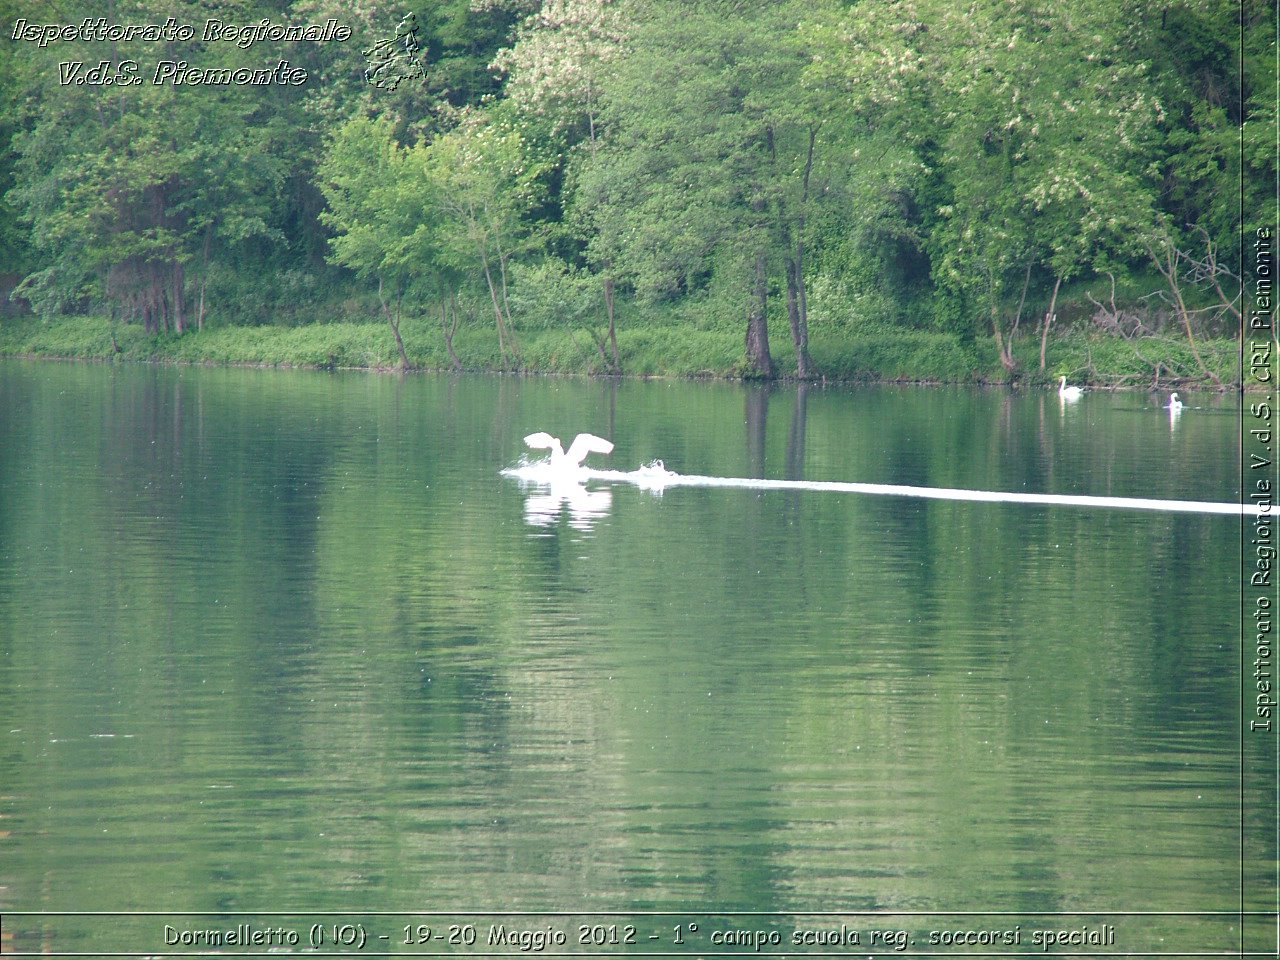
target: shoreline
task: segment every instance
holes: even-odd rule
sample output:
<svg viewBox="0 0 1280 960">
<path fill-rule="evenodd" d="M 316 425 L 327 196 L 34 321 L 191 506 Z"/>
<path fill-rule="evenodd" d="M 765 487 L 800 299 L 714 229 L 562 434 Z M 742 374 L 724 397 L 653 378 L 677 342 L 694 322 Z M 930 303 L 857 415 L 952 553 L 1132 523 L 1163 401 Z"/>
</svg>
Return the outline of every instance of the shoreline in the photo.
<svg viewBox="0 0 1280 960">
<path fill-rule="evenodd" d="M 37 353 L 0 353 L 0 360 L 113 365 L 118 364 L 163 367 L 292 371 L 327 373 L 357 373 L 406 376 L 421 375 L 536 377 L 590 380 L 701 382 L 766 385 L 806 385 L 816 387 L 861 385 L 869 386 L 932 387 L 962 386 L 1014 390 L 1030 389 L 1057 392 L 1053 382 L 1030 378 L 1003 381 L 984 379 L 960 380 L 820 376 L 804 380 L 794 376 L 780 375 L 771 379 L 712 374 L 695 375 L 651 373 L 638 374 L 526 369 L 461 369 L 415 366 L 405 370 L 395 365 L 355 366 L 284 362 L 195 360 L 177 358 L 138 358 L 92 357 Z M 1248 384 L 1241 390 L 1237 383 L 1226 383 L 1216 386 L 1201 380 L 1182 379 L 1165 381 L 1158 386 L 1130 384 L 1086 384 L 1086 393 L 1156 393 L 1173 389 L 1220 395 L 1232 393 L 1266 393 L 1262 385 Z"/>
<path fill-rule="evenodd" d="M 773 351 L 779 374 L 771 379 L 742 374 L 741 343 L 736 331 L 648 325 L 618 331 L 623 369 L 616 373 L 605 368 L 594 344 L 585 344 L 572 327 L 521 330 L 522 353 L 515 363 L 503 363 L 492 330 L 476 326 L 456 333 L 454 346 L 464 365 L 459 371 L 447 357 L 439 331 L 428 324 L 402 324 L 411 366 L 403 370 L 389 328 L 383 323 L 332 322 L 298 326 L 214 327 L 178 335 L 149 336 L 138 326 L 115 326 L 102 317 L 39 318 L 27 316 L 0 320 L 0 357 L 36 361 L 115 363 L 341 372 L 550 376 L 594 379 L 711 381 L 767 384 L 947 386 L 953 385 L 1054 390 L 1061 375 L 1093 392 L 1149 392 L 1188 390 L 1216 393 L 1240 392 L 1239 341 L 1200 341 L 1208 365 L 1221 382 L 1206 376 L 1161 376 L 1158 382 L 1125 352 L 1124 342 L 1095 333 L 1069 332 L 1053 341 L 1050 362 L 1042 372 L 1038 368 L 1038 345 L 1029 338 L 1018 347 L 1028 349 L 1021 371 L 1010 377 L 1000 366 L 989 344 L 929 330 L 830 329 L 812 347 L 818 375 L 803 381 L 788 370 L 794 361 L 787 344 Z"/>
</svg>

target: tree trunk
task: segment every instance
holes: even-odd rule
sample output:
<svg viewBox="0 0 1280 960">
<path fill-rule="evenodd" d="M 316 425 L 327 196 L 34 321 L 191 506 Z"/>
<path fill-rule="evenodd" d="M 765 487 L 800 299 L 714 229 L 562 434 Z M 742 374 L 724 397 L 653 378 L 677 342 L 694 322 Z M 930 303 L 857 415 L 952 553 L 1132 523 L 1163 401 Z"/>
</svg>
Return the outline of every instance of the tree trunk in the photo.
<svg viewBox="0 0 1280 960">
<path fill-rule="evenodd" d="M 506 330 L 507 338 L 511 345 L 513 355 L 518 355 L 519 349 L 515 338 L 514 329 L 511 322 L 511 312 L 508 299 L 508 284 L 506 267 L 507 253 L 503 250 L 499 233 L 496 227 L 493 232 L 495 246 L 498 256 L 500 272 L 500 284 L 502 305 L 506 323 Z"/>
<path fill-rule="evenodd" d="M 1238 323 L 1244 320 L 1243 314 L 1235 305 L 1236 297 L 1229 298 L 1223 289 L 1219 277 L 1224 273 L 1235 278 L 1230 272 L 1219 267 L 1212 239 L 1205 228 L 1197 225 L 1196 229 L 1205 239 L 1206 255 L 1204 262 L 1204 271 L 1209 277 L 1223 307 L 1233 315 Z"/>
<path fill-rule="evenodd" d="M 592 159 L 595 159 L 597 152 L 597 136 L 595 120 L 595 106 L 594 89 L 590 82 L 588 84 L 586 113 L 588 122 L 589 142 L 590 151 Z"/>
<path fill-rule="evenodd" d="M 199 303 L 197 315 L 197 330 L 202 332 L 205 313 L 205 295 L 212 228 L 212 224 L 206 227 L 203 246 Z"/>
<path fill-rule="evenodd" d="M 113 349 L 113 353 L 118 354 L 122 352 L 117 336 L 117 328 L 118 312 L 116 303 L 114 301 L 110 304 L 109 325 L 109 330 Z"/>
<path fill-rule="evenodd" d="M 175 332 L 180 335 L 184 333 L 186 328 L 185 305 L 185 274 L 181 261 L 175 261 L 172 270 L 172 286 L 174 321 Z"/>
<path fill-rule="evenodd" d="M 776 368 L 770 352 L 768 336 L 767 317 L 768 284 L 765 252 L 760 250 L 755 259 L 755 294 L 749 306 L 746 336 L 746 354 L 753 373 L 763 378 L 772 379 L 776 376 Z"/>
<path fill-rule="evenodd" d="M 1011 374 L 1017 370 L 1017 363 L 1012 352 L 1012 339 L 1006 344 L 1002 329 L 1000 315 L 1000 298 L 997 293 L 998 287 L 988 264 L 988 286 L 990 302 L 990 310 L 994 336 L 998 350 L 1000 362 L 1005 371 Z"/>
<path fill-rule="evenodd" d="M 613 278 L 606 276 L 604 280 L 604 295 L 608 321 L 608 334 L 611 346 L 612 360 L 612 373 L 621 373 L 620 355 L 617 342 L 615 318 L 614 299 L 615 287 Z"/>
<path fill-rule="evenodd" d="M 170 315 L 163 281 L 159 274 L 159 268 L 155 266 L 152 270 L 151 294 L 158 317 L 159 329 L 166 334 L 171 331 Z"/>
<path fill-rule="evenodd" d="M 1202 374 L 1207 376 L 1220 386 L 1222 381 L 1205 366 L 1198 350 L 1191 324 L 1190 315 L 1181 292 L 1181 283 L 1179 275 L 1179 258 L 1181 254 L 1166 227 L 1162 227 L 1163 257 L 1152 247 L 1148 245 L 1149 255 L 1159 271 L 1163 275 L 1174 298 L 1177 311 L 1186 333 L 1192 353 Z"/>
<path fill-rule="evenodd" d="M 399 318 L 400 304 L 403 295 L 402 291 L 397 297 L 397 302 L 394 314 L 389 308 L 383 296 L 383 280 L 379 278 L 378 294 L 383 312 L 392 330 L 399 352 L 402 372 L 412 369 L 399 328 Z"/>
<path fill-rule="evenodd" d="M 817 128 L 810 126 L 806 160 L 802 181 L 802 193 L 799 216 L 796 224 L 793 261 L 794 285 L 797 295 L 796 319 L 792 321 L 797 358 L 797 372 L 800 379 L 808 379 L 813 375 L 811 358 L 809 354 L 809 338 L 807 324 L 807 296 L 804 272 L 804 236 L 807 219 L 807 208 L 814 157 Z"/>
<path fill-rule="evenodd" d="M 512 333 L 511 320 L 511 313 L 508 298 L 507 272 L 505 267 L 506 257 L 500 246 L 498 248 L 502 305 L 507 325 L 508 336 L 512 341 L 513 350 L 515 346 L 514 337 Z"/>
<path fill-rule="evenodd" d="M 1041 334 L 1039 368 L 1043 372 L 1046 368 L 1046 358 L 1047 338 L 1050 326 L 1056 317 L 1055 309 L 1056 305 L 1056 300 L 1062 280 L 1061 275 L 1056 278 L 1050 304 L 1044 318 Z"/>
<path fill-rule="evenodd" d="M 1026 295 L 1029 288 L 1029 281 L 1033 263 L 1029 261 L 1024 278 L 1024 286 L 1021 295 L 1017 311 L 1011 330 L 1009 338 L 1010 346 L 1011 351 L 1013 341 L 1016 336 L 1020 323 L 1021 315 L 1025 305 Z"/>
<path fill-rule="evenodd" d="M 491 297 L 492 304 L 494 309 L 500 344 L 500 350 L 504 363 L 508 358 L 507 331 L 503 314 L 487 257 L 482 255 L 483 271 Z"/>
<path fill-rule="evenodd" d="M 797 376 L 803 380 L 811 378 L 811 362 L 808 350 L 808 341 L 807 322 L 802 309 L 801 294 L 803 283 L 799 276 L 801 268 L 795 259 L 788 259 L 786 264 L 787 280 L 787 298 L 788 312 L 797 361 Z"/>
<path fill-rule="evenodd" d="M 488 248 L 489 227 L 482 223 L 481 212 L 487 217 L 487 208 L 478 212 L 470 199 L 465 202 L 465 214 L 469 228 L 476 237 L 476 250 L 481 263 L 494 310 L 499 339 L 501 358 L 504 364 L 514 353 L 514 342 L 509 333 L 507 323 L 508 316 L 504 316 L 502 304 L 499 300 L 498 291 L 493 278 Z M 505 284 L 505 268 L 503 280 Z M 505 289 L 503 295 L 505 301 Z"/>
<path fill-rule="evenodd" d="M 994 335 L 998 349 L 1000 362 L 1005 370 L 1011 374 L 1016 371 L 1018 364 L 1012 353 L 1012 341 L 1006 344 L 1001 327 L 998 306 L 993 304 L 991 311 Z"/>
<path fill-rule="evenodd" d="M 597 335 L 593 329 L 589 329 L 585 331 L 596 347 L 601 360 L 601 369 L 607 372 L 611 372 L 609 359 L 606 353 L 605 346 L 608 335 Z"/>
<path fill-rule="evenodd" d="M 1201 372 L 1211 378 L 1217 386 L 1221 386 L 1221 381 L 1213 372 L 1208 369 L 1200 355 L 1196 342 L 1191 324 L 1191 320 L 1189 311 L 1182 296 L 1179 283 L 1173 283 L 1173 291 L 1176 298 L 1177 308 L 1185 330 L 1192 353 Z"/>
<path fill-rule="evenodd" d="M 442 330 L 445 342 L 446 350 L 450 359 L 452 367 L 456 372 L 461 372 L 463 368 L 453 346 L 453 337 L 456 332 L 458 322 L 456 304 L 452 290 L 448 299 L 442 299 L 440 303 Z M 449 318 L 449 305 L 453 303 L 452 323 Z"/>
<path fill-rule="evenodd" d="M 812 171 L 817 128 L 810 127 L 807 155 L 802 181 L 802 192 L 798 212 L 793 223 L 789 218 L 784 195 L 780 190 L 777 202 L 777 228 L 785 246 L 791 247 L 784 259 L 786 277 L 788 314 L 797 366 L 797 377 L 808 380 L 812 374 L 812 365 L 808 347 L 807 312 L 807 297 L 804 290 L 804 235 L 810 178 Z M 766 141 L 776 174 L 777 166 L 776 144 L 772 127 L 766 127 Z"/>
</svg>

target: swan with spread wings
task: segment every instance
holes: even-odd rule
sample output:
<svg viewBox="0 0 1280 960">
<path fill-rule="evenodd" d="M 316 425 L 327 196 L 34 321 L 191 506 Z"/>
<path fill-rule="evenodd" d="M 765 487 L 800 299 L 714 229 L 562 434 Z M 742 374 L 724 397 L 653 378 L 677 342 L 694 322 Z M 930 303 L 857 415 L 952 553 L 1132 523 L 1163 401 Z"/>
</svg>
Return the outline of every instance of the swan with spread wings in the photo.
<svg viewBox="0 0 1280 960">
<path fill-rule="evenodd" d="M 610 454 L 615 446 L 610 441 L 588 433 L 577 434 L 566 453 L 559 439 L 544 432 L 540 432 L 524 437 L 527 446 L 537 449 L 546 448 L 551 450 L 550 466 L 553 470 L 569 472 L 583 469 L 583 462 L 588 454 L 593 453 Z"/>
</svg>

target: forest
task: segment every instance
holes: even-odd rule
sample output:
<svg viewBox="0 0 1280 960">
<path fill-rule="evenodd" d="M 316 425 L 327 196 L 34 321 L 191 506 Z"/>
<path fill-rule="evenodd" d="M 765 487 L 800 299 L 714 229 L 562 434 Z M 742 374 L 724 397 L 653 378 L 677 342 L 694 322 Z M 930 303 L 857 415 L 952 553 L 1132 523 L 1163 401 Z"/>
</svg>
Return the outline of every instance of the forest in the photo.
<svg viewBox="0 0 1280 960">
<path fill-rule="evenodd" d="M 1233 384 L 1256 244 L 1275 231 L 1274 4 L 1238 0 L 970 0 L 434 0 L 430 2 L 51 2 L 35 14 L 16 0 L 0 0 L 0 353 L 344 367 L 1047 383 L 1061 374 L 1094 385 Z"/>
</svg>

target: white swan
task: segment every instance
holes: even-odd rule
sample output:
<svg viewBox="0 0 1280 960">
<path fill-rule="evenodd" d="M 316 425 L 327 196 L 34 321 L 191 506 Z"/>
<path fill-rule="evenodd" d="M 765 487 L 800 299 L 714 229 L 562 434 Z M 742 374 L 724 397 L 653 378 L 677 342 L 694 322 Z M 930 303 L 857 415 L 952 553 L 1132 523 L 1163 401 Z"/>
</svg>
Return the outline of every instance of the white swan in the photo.
<svg viewBox="0 0 1280 960">
<path fill-rule="evenodd" d="M 568 451 L 564 451 L 560 440 L 544 432 L 540 432 L 525 437 L 524 441 L 530 448 L 547 448 L 551 450 L 550 468 L 557 471 L 571 472 L 582 468 L 583 461 L 588 454 L 593 452 L 608 454 L 614 449 L 613 443 L 605 439 L 587 433 L 577 434 Z"/>
<path fill-rule="evenodd" d="M 1060 378 L 1059 396 L 1065 400 L 1078 400 L 1082 395 L 1084 391 L 1082 387 L 1072 385 L 1068 386 L 1066 383 L 1066 377 L 1065 375 Z"/>
<path fill-rule="evenodd" d="M 1166 408 L 1172 413 L 1181 411 L 1183 404 L 1179 398 L 1177 392 L 1173 392 L 1170 397 L 1169 401 Z"/>
</svg>

